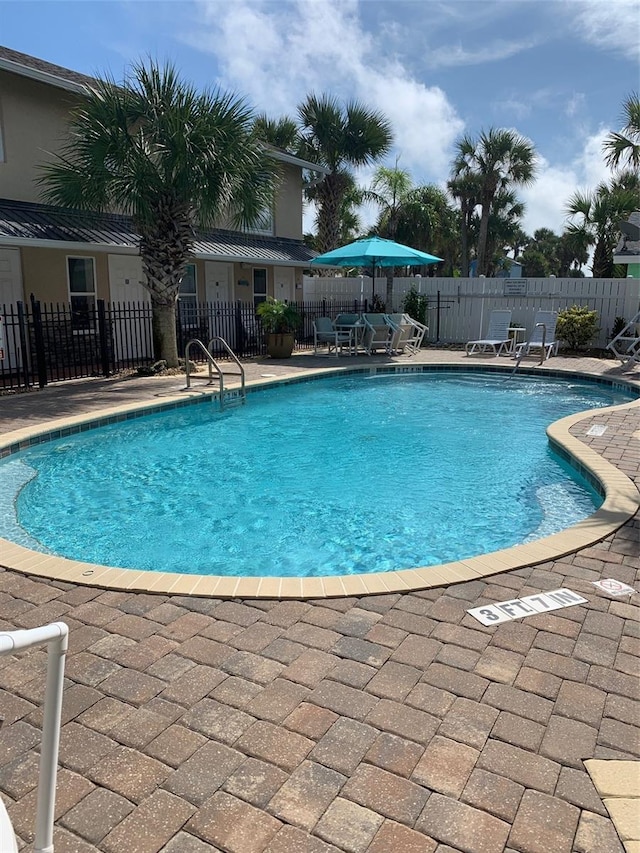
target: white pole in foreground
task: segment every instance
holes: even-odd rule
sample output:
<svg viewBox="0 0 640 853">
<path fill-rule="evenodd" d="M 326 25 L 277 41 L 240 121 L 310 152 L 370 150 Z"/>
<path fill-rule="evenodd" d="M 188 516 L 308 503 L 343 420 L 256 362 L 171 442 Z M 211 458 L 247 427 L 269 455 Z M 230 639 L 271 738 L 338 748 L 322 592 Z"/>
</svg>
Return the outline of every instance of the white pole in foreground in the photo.
<svg viewBox="0 0 640 853">
<path fill-rule="evenodd" d="M 53 853 L 53 831 L 57 767 L 62 701 L 65 657 L 68 645 L 68 627 L 63 621 L 32 629 L 4 632 L 0 632 L 0 655 L 47 643 L 48 647 L 47 669 L 43 727 L 37 801 L 34 853 Z"/>
</svg>

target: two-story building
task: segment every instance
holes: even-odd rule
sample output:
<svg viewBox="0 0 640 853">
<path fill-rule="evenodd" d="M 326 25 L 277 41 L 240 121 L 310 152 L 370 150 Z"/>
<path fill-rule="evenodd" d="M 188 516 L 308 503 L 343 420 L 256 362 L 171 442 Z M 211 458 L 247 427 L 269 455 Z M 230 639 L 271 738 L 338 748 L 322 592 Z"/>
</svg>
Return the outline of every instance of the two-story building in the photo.
<svg viewBox="0 0 640 853">
<path fill-rule="evenodd" d="M 138 238 L 128 217 L 72 211 L 41 203 L 38 183 L 39 167 L 58 151 L 66 135 L 69 112 L 81 103 L 94 79 L 5 47 L 0 47 L 0 306 L 30 299 L 31 295 L 42 302 L 89 306 L 97 299 L 113 302 L 146 302 L 150 296 L 142 285 L 142 268 L 137 246 Z M 283 174 L 272 210 L 266 214 L 258 230 L 246 233 L 218 228 L 198 234 L 195 259 L 183 281 L 180 295 L 181 303 L 241 301 L 259 303 L 269 295 L 288 300 L 295 300 L 297 287 L 301 295 L 303 270 L 313 255 L 302 241 L 303 172 L 315 172 L 317 177 L 327 173 L 324 168 L 279 151 L 273 152 Z"/>
</svg>

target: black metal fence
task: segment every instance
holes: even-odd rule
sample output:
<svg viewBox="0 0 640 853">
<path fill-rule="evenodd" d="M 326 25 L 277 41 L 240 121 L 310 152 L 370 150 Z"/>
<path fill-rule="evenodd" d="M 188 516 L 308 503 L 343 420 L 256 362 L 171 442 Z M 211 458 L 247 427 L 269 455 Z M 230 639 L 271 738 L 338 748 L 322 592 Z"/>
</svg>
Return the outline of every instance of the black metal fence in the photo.
<svg viewBox="0 0 640 853">
<path fill-rule="evenodd" d="M 21 302 L 0 306 L 4 330 L 3 357 L 0 361 L 0 390 L 46 386 L 50 382 L 97 376 L 109 376 L 127 369 L 136 369 L 155 362 L 151 306 L 147 303 L 109 303 L 98 299 L 94 307 L 78 311 L 68 304 L 45 304 L 33 299 L 28 303 Z M 197 303 L 179 302 L 176 317 L 178 352 L 183 356 L 187 340 L 198 338 L 206 344 L 214 338 L 222 336 L 238 357 L 244 359 L 265 354 L 264 331 L 252 303 Z M 319 316 L 367 310 L 367 304 L 348 299 L 341 303 L 323 301 L 296 304 L 303 321 L 296 333 L 296 348 L 307 349 L 313 346 L 313 320 Z M 226 354 L 222 351 L 215 354 L 222 359 Z"/>
</svg>

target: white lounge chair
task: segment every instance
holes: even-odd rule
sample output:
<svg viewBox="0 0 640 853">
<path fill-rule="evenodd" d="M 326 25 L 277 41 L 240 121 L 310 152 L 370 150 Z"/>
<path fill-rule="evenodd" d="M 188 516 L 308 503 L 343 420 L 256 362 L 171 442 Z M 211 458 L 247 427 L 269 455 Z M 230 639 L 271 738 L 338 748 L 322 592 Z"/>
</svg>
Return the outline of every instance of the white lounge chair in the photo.
<svg viewBox="0 0 640 853">
<path fill-rule="evenodd" d="M 33 853 L 50 853 L 54 850 L 53 842 L 56 784 L 64 679 L 65 657 L 68 645 L 68 625 L 58 622 L 30 629 L 0 632 L 0 656 L 15 654 L 35 646 L 48 645 L 47 667 L 41 744 L 33 848 Z M 4 853 L 18 853 L 16 837 L 4 803 L 0 799 L 0 850 Z"/>
<path fill-rule="evenodd" d="M 392 330 L 391 339 L 389 343 L 389 352 L 397 354 L 406 352 L 412 355 L 417 353 L 420 349 L 425 335 L 428 330 L 428 327 L 412 318 L 407 314 L 402 313 L 386 314 L 386 319 Z"/>
<path fill-rule="evenodd" d="M 314 355 L 318 355 L 318 347 L 327 347 L 327 356 L 332 355 L 337 357 L 342 353 L 344 348 L 347 348 L 350 352 L 352 348 L 353 335 L 351 330 L 342 330 L 337 328 L 329 317 L 320 317 L 313 320 L 314 338 Z"/>
<path fill-rule="evenodd" d="M 392 329 L 386 319 L 386 314 L 375 314 L 365 313 L 363 316 L 364 329 L 362 339 L 362 346 L 369 356 L 378 351 L 388 352 L 390 344 Z"/>
<path fill-rule="evenodd" d="M 485 338 L 478 340 L 468 341 L 465 348 L 467 357 L 476 353 L 481 354 L 491 350 L 494 356 L 499 356 L 503 351 L 506 352 L 510 351 L 511 341 L 509 334 L 509 329 L 511 321 L 512 310 L 492 310 L 489 320 L 489 326 Z"/>
<path fill-rule="evenodd" d="M 623 365 L 627 364 L 640 363 L 640 311 L 631 320 L 607 346 L 607 349 L 612 351 L 615 356 L 620 360 Z"/>
<path fill-rule="evenodd" d="M 530 336 L 529 340 L 516 345 L 514 357 L 518 359 L 530 354 L 532 350 L 536 349 L 541 350 L 543 360 L 557 354 L 559 341 L 556 340 L 556 328 L 558 312 L 545 310 L 539 310 L 536 314 L 534 322 L 534 327 Z"/>
</svg>

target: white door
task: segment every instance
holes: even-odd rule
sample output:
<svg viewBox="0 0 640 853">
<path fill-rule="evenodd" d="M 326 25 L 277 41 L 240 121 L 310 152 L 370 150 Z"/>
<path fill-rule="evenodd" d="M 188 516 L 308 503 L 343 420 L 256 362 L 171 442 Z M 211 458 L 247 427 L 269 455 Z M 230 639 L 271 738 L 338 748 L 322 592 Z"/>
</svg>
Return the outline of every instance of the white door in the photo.
<svg viewBox="0 0 640 853">
<path fill-rule="evenodd" d="M 14 304 L 18 301 L 24 301 L 22 282 L 20 254 L 20 250 L 15 248 L 5 249 L 0 247 L 0 306 Z"/>
<path fill-rule="evenodd" d="M 274 297 L 279 300 L 284 300 L 290 302 L 295 301 L 295 269 L 292 267 L 282 267 L 276 266 L 274 269 Z"/>
<path fill-rule="evenodd" d="M 231 306 L 231 297 L 233 267 L 231 263 L 205 261 L 205 297 L 209 318 L 209 327 L 210 339 L 221 336 L 231 346 L 235 346 L 235 320 Z"/>
<path fill-rule="evenodd" d="M 112 327 L 116 361 L 152 357 L 152 342 L 149 316 L 150 294 L 143 284 L 142 260 L 138 255 L 108 254 L 108 261 L 110 297 L 112 316 Z"/>
<path fill-rule="evenodd" d="M 20 250 L 12 248 L 8 249 L 0 248 L 0 313 L 3 313 L 5 305 L 11 318 L 15 318 L 16 308 L 16 303 L 24 300 L 22 280 Z M 7 318 L 4 322 L 4 339 L 3 343 L 4 359 L 0 363 L 0 369 L 10 369 L 21 366 L 21 352 L 19 346 L 16 346 L 17 336 L 17 328 L 13 325 L 14 321 Z"/>
<path fill-rule="evenodd" d="M 205 261 L 205 300 L 207 303 L 216 302 L 223 302 L 228 303 L 231 299 L 231 288 L 232 264 L 219 262 Z"/>
</svg>

